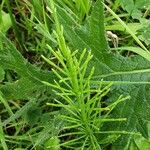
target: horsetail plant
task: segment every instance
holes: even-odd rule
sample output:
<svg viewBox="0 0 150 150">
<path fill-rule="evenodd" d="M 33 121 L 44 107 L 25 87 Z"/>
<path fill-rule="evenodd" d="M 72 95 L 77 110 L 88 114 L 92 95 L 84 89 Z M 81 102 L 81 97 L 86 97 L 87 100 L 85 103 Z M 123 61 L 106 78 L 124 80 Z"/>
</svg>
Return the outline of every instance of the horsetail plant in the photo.
<svg viewBox="0 0 150 150">
<path fill-rule="evenodd" d="M 85 48 L 80 55 L 77 50 L 73 52 L 71 50 L 67 45 L 64 38 L 63 33 L 63 28 L 60 24 L 57 15 L 55 6 L 53 1 L 51 1 L 50 6 L 56 27 L 56 29 L 54 32 L 57 38 L 58 43 L 59 47 L 57 51 L 55 51 L 48 45 L 49 49 L 55 57 L 56 57 L 60 64 L 59 66 L 47 58 L 43 56 L 41 57 L 54 68 L 52 70 L 56 76 L 57 80 L 54 80 L 54 83 L 55 84 L 43 81 L 41 82 L 45 84 L 54 88 L 54 92 L 61 97 L 62 101 L 55 99 L 54 100 L 55 103 L 47 103 L 47 105 L 55 107 L 61 108 L 66 111 L 59 116 L 66 123 L 61 132 L 58 136 L 58 138 L 67 137 L 68 140 L 60 142 L 60 146 L 73 149 L 86 149 L 101 150 L 101 144 L 107 144 L 111 142 L 116 140 L 119 136 L 119 134 L 132 134 L 125 131 L 103 131 L 102 128 L 105 122 L 126 121 L 126 118 L 109 118 L 109 114 L 115 107 L 119 103 L 128 99 L 129 99 L 129 96 L 125 97 L 121 96 L 113 103 L 104 107 L 102 103 L 103 98 L 107 95 L 110 90 L 112 83 L 110 83 L 104 86 L 103 81 L 96 86 L 97 88 L 93 88 L 91 81 L 92 76 L 94 73 L 94 66 L 89 72 L 88 65 L 92 57 L 91 51 L 87 51 Z M 104 136 L 105 138 L 100 139 L 102 134 L 108 135 L 110 136 Z"/>
</svg>

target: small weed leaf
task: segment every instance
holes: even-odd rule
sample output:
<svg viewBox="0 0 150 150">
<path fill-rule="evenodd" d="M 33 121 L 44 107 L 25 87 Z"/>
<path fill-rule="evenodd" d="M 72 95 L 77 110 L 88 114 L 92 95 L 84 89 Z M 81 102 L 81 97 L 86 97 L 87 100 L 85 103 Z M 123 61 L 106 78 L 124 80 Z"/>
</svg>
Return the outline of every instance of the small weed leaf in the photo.
<svg viewBox="0 0 150 150">
<path fill-rule="evenodd" d="M 12 25 L 12 24 L 9 14 L 6 13 L 0 9 L 0 32 L 5 34 L 9 29 Z"/>
</svg>

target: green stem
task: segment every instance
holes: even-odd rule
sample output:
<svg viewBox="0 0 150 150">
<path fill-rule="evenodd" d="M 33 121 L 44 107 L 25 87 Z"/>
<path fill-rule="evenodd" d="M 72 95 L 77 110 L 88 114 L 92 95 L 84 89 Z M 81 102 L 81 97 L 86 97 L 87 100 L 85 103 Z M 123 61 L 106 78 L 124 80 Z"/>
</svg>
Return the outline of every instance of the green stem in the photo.
<svg viewBox="0 0 150 150">
<path fill-rule="evenodd" d="M 21 39 L 22 39 L 20 35 L 21 35 L 17 26 L 17 25 L 16 21 L 12 12 L 12 7 L 11 9 L 10 1 L 9 0 L 5 0 L 6 5 L 10 16 L 11 20 L 15 35 L 17 38 L 17 40 L 19 44 L 20 49 L 23 53 L 23 43 Z"/>
</svg>

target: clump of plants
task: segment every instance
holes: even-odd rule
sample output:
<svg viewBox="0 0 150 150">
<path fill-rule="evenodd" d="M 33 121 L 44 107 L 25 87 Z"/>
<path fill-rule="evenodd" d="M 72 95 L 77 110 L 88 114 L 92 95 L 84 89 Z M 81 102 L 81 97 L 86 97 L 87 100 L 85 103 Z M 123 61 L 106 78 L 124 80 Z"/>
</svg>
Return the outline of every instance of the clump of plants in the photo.
<svg viewBox="0 0 150 150">
<path fill-rule="evenodd" d="M 55 33 L 60 48 L 56 51 L 52 50 L 50 46 L 49 48 L 50 50 L 60 63 L 60 66 L 56 66 L 56 64 L 51 61 L 43 56 L 44 60 L 46 60 L 49 64 L 55 68 L 51 71 L 57 76 L 58 80 L 56 79 L 53 84 L 43 81 L 43 83 L 52 87 L 55 89 L 54 92 L 63 99 L 61 101 L 54 99 L 55 103 L 46 103 L 53 107 L 60 107 L 64 109 L 64 114 L 60 114 L 60 118 L 64 121 L 65 125 L 61 132 L 64 133 L 59 135 L 59 137 L 68 137 L 69 140 L 59 144 L 63 146 L 74 149 L 101 149 L 100 144 L 106 144 L 111 143 L 110 136 L 112 141 L 117 139 L 118 136 L 113 131 L 103 131 L 101 128 L 105 122 L 118 121 L 125 121 L 127 118 L 109 118 L 109 115 L 118 103 L 123 101 L 129 98 L 128 96 L 124 98 L 121 96 L 112 104 L 105 107 L 102 106 L 102 101 L 103 97 L 107 95 L 110 90 L 111 83 L 105 86 L 99 83 L 96 88 L 92 87 L 91 79 L 94 73 L 94 68 L 88 71 L 87 69 L 89 62 L 92 58 L 91 52 L 84 49 L 82 53 L 78 54 L 80 52 L 76 51 L 72 52 L 66 44 L 63 34 L 63 28 L 60 24 L 57 16 L 57 12 L 53 2 L 51 2 L 51 6 L 56 27 Z M 108 134 L 112 132 L 112 135 L 107 136 L 103 139 L 101 134 Z M 99 139 L 100 136 L 102 139 Z"/>
<path fill-rule="evenodd" d="M 149 78 L 150 66 L 149 43 L 146 38 L 148 34 L 143 33 L 143 29 L 149 26 L 147 22 L 149 8 L 144 6 L 149 3 L 145 1 L 135 1 L 129 6 L 128 2 L 121 0 L 112 1 L 92 0 L 83 1 L 81 0 L 71 1 L 47 0 L 19 1 L 17 0 L 13 2 L 7 1 L 2 1 L 0 15 L 0 82 L 0 113 L 1 117 L 0 122 L 0 148 L 6 150 L 10 149 L 19 150 L 27 149 L 48 150 L 70 149 L 89 150 L 125 149 L 134 150 L 150 150 L 149 131 Z M 130 6 L 135 7 L 132 13 Z M 143 21 L 143 24 L 138 25 Z M 107 33 L 109 33 L 109 40 Z"/>
</svg>

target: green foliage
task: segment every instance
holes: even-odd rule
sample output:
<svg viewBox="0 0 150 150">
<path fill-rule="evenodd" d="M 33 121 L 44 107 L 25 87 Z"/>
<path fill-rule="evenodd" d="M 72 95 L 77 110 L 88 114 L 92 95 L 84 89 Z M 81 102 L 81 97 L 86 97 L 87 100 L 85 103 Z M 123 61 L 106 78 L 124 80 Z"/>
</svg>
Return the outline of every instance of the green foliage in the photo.
<svg viewBox="0 0 150 150">
<path fill-rule="evenodd" d="M 43 111 L 39 108 L 41 107 L 38 107 L 38 106 L 34 104 L 35 105 L 32 105 L 26 110 L 25 115 L 25 119 L 28 123 L 28 124 L 32 126 L 38 123 L 39 120 L 41 116 L 42 112 Z"/>
<path fill-rule="evenodd" d="M 150 34 L 149 26 L 150 28 L 150 24 L 148 20 L 149 19 L 141 19 L 141 21 L 140 21 L 142 25 L 142 27 L 139 31 L 139 39 L 141 39 L 148 47 L 150 44 L 150 38 L 149 40 L 150 35 L 149 32 Z"/>
<path fill-rule="evenodd" d="M 67 38 L 71 43 L 74 48 L 81 50 L 86 47 L 87 49 L 91 49 L 93 55 L 94 63 L 92 60 L 91 64 L 95 66 L 95 68 L 101 68 L 95 70 L 95 75 L 94 79 L 100 80 L 98 81 L 93 81 L 93 83 L 97 83 L 102 79 L 107 82 L 112 81 L 116 85 L 112 93 L 112 97 L 109 98 L 113 100 L 114 95 L 117 95 L 113 93 L 121 94 L 122 92 L 128 94 L 132 97 L 130 101 L 126 101 L 114 110 L 113 115 L 118 116 L 126 117 L 128 121 L 128 126 L 126 127 L 126 123 L 120 123 L 119 126 L 114 124 L 114 129 L 123 129 L 125 128 L 129 131 L 138 131 L 143 133 L 143 131 L 139 129 L 140 124 L 137 122 L 143 122 L 144 120 L 148 120 L 149 116 L 149 112 L 144 110 L 148 110 L 148 105 L 145 103 L 148 103 L 148 96 L 149 94 L 146 89 L 148 88 L 149 81 L 149 77 L 147 76 L 149 72 L 149 66 L 150 66 L 149 62 L 145 60 L 138 56 L 131 58 L 124 58 L 118 55 L 115 56 L 113 53 L 109 54 L 108 48 L 102 48 L 104 47 L 99 45 L 106 42 L 102 42 L 97 38 L 103 38 L 102 36 L 100 37 L 99 34 L 101 32 L 101 28 L 98 27 L 92 28 L 94 26 L 90 26 L 90 21 L 94 20 L 97 21 L 94 25 L 101 25 L 102 17 L 104 15 L 100 15 L 101 19 L 97 19 L 99 15 L 93 12 L 93 16 L 91 16 L 92 19 L 88 21 L 86 25 L 74 28 L 70 26 L 73 22 L 69 14 L 65 12 L 62 8 L 59 8 L 60 20 L 64 27 L 64 32 Z M 122 138 L 113 145 L 115 150 L 117 146 L 120 149 L 124 148 L 128 140 L 127 136 L 126 138 Z M 94 37 L 98 37 L 91 40 L 90 35 L 91 37 L 90 30 L 93 29 L 92 33 L 95 33 Z M 96 6 L 98 7 L 93 10 L 100 12 L 101 11 L 96 9 L 101 9 L 97 3 Z M 138 94 L 138 91 L 142 91 L 143 94 Z M 141 117 L 134 117 L 138 114 Z M 142 109 L 146 113 L 142 114 Z M 98 44 L 99 47 L 95 48 Z M 66 24 L 68 22 L 71 24 Z"/>
<path fill-rule="evenodd" d="M 67 0 L 45 1 L 36 0 L 30 1 L 16 1 L 11 3 L 7 0 L 2 2 L 2 10 L 8 10 L 10 17 L 5 13 L 1 13 L 1 23 L 0 31 L 8 31 L 12 24 L 14 31 L 6 34 L 13 42 L 7 39 L 5 35 L 1 34 L 0 39 L 0 107 L 2 111 L 0 112 L 2 122 L 0 122 L 0 148 L 6 149 L 50 149 L 59 150 L 60 148 L 73 149 L 127 149 L 134 150 L 138 149 L 145 150 L 149 150 L 149 130 L 148 125 L 150 116 L 149 109 L 149 98 L 150 94 L 149 87 L 150 58 L 148 49 L 149 43 L 149 24 L 147 19 L 149 15 L 148 0 L 140 0 L 132 1 L 116 0 L 112 10 L 106 5 L 105 6 L 113 16 L 113 19 L 106 18 L 104 25 L 104 14 L 102 0 L 84 1 L 80 0 L 74 1 Z M 128 35 L 132 35 L 128 38 L 127 44 L 117 48 L 109 48 L 105 32 L 105 24 L 107 29 L 117 30 L 120 36 Z M 122 18 L 116 13 L 124 11 L 120 9 L 120 6 L 129 13 Z M 30 52 L 34 52 L 37 59 L 31 58 L 31 64 L 27 55 Z M 141 48 L 137 47 L 131 38 L 132 37 Z M 48 65 L 39 57 L 41 53 L 43 58 L 48 64 Z M 19 18 L 16 19 L 14 14 L 19 14 Z M 112 22 L 114 18 L 118 20 L 117 22 Z M 111 0 L 107 4 L 114 4 Z M 126 25 L 124 19 L 130 23 Z M 120 55 L 129 52 L 129 55 Z M 109 25 L 109 21 L 115 25 Z M 132 16 L 133 20 L 129 17 Z"/>
<path fill-rule="evenodd" d="M 3 36 L 5 35 L 1 35 L 1 42 L 3 42 L 2 45 L 0 53 L 1 64 L 0 65 L 3 69 L 7 69 L 15 71 L 19 77 L 19 78 L 16 82 L 10 83 L 9 82 L 4 85 L 3 85 L 0 87 L 3 92 L 4 95 L 9 99 L 13 98 L 18 99 L 20 99 L 28 97 L 28 94 L 30 94 L 35 91 L 41 88 L 43 88 L 43 86 L 40 81 L 40 80 L 44 80 L 43 79 L 47 81 L 51 80 L 53 78 L 51 74 L 51 77 L 48 72 L 42 71 L 40 70 L 36 67 L 32 65 L 28 62 L 22 56 L 18 51 L 7 38 Z"/>
<path fill-rule="evenodd" d="M 0 140 L 2 147 L 4 150 L 8 150 L 8 148 L 6 142 L 5 136 L 3 131 L 1 119 L 0 120 Z"/>
<path fill-rule="evenodd" d="M 123 8 L 135 19 L 140 19 L 142 16 L 142 14 L 140 10 L 144 8 L 148 8 L 149 4 L 150 6 L 150 1 L 148 0 L 120 0 L 120 2 Z"/>
<path fill-rule="evenodd" d="M 12 26 L 11 20 L 9 14 L 8 14 L 1 10 L 0 13 L 0 32 L 5 33 L 9 30 L 8 29 Z"/>
<path fill-rule="evenodd" d="M 1 82 L 4 78 L 5 73 L 2 67 L 0 67 L 0 80 Z"/>
<path fill-rule="evenodd" d="M 144 138 L 142 135 L 138 136 L 134 136 L 131 140 L 129 148 L 131 150 L 149 150 L 150 148 L 150 129 L 149 131 L 150 127 L 150 123 L 148 122 L 146 126 L 147 127 L 147 131 L 146 131 L 148 135 L 148 139 Z"/>
<path fill-rule="evenodd" d="M 51 137 L 50 139 L 45 142 L 44 146 L 45 150 L 59 150 L 60 148 L 59 141 L 58 137 Z"/>
<path fill-rule="evenodd" d="M 92 3 L 92 1 L 90 0 L 75 0 L 77 1 L 63 0 L 61 1 L 57 0 L 57 2 L 58 4 L 63 6 L 65 8 L 69 10 L 69 11 L 74 13 L 81 22 L 83 21 L 86 16 L 88 16 L 88 14 L 90 10 Z M 69 7 L 69 8 L 67 7 L 68 5 Z M 70 8 L 72 9 L 69 9 Z"/>
<path fill-rule="evenodd" d="M 56 69 L 52 70 L 59 80 L 60 81 L 55 81 L 55 84 L 53 84 L 43 81 L 43 83 L 52 87 L 56 89 L 55 93 L 64 99 L 66 105 L 62 102 L 55 99 L 56 104 L 54 103 L 47 103 L 48 105 L 58 107 L 65 108 L 68 114 L 62 114 L 61 117 L 63 120 L 69 123 L 63 130 L 74 130 L 74 132 L 62 134 L 60 137 L 65 137 L 70 135 L 74 135 L 74 138 L 61 144 L 61 146 L 65 147 L 69 147 L 75 149 L 79 148 L 84 149 L 88 148 L 91 149 L 95 149 L 100 150 L 101 148 L 100 144 L 108 144 L 115 141 L 119 136 L 106 136 L 99 141 L 99 137 L 102 134 L 106 134 L 111 133 L 111 131 L 101 131 L 101 128 L 104 126 L 105 122 L 110 122 L 125 121 L 125 118 L 109 118 L 109 115 L 118 103 L 122 102 L 129 98 L 129 97 L 122 98 L 124 97 L 120 96 L 114 103 L 105 107 L 101 107 L 101 102 L 104 96 L 106 96 L 110 90 L 111 84 L 104 86 L 100 83 L 96 84 L 97 88 L 92 88 L 91 78 L 94 73 L 94 68 L 92 68 L 87 72 L 88 65 L 92 57 L 91 53 L 84 50 L 80 53 L 80 57 L 77 59 L 77 51 L 72 52 L 66 44 L 63 35 L 63 29 L 61 26 L 57 17 L 57 12 L 52 1 L 51 4 L 51 9 L 53 12 L 54 20 L 56 24 L 56 30 L 55 34 L 57 38 L 59 44 L 59 48 L 56 52 L 49 47 L 53 55 L 57 58 L 60 63 L 62 67 L 57 66 L 51 61 L 43 56 L 44 60 L 46 61 Z M 118 132 L 119 133 L 125 133 L 121 131 L 112 131 L 112 135 Z M 103 5 L 99 1 L 96 8 Z M 104 36 L 103 28 L 101 28 L 100 33 Z M 105 46 L 105 42 L 100 44 L 104 47 Z M 100 115 L 104 112 L 107 111 L 105 115 Z M 100 37 L 104 40 L 106 38 Z M 130 133 L 125 132 L 129 135 Z M 91 96 L 94 92 L 95 94 Z M 102 22 L 102 15 L 101 20 Z"/>
<path fill-rule="evenodd" d="M 133 140 L 133 142 L 131 142 L 129 149 L 130 150 L 149 150 L 150 148 L 150 141 L 145 138 L 142 136 L 135 136 Z"/>
</svg>

